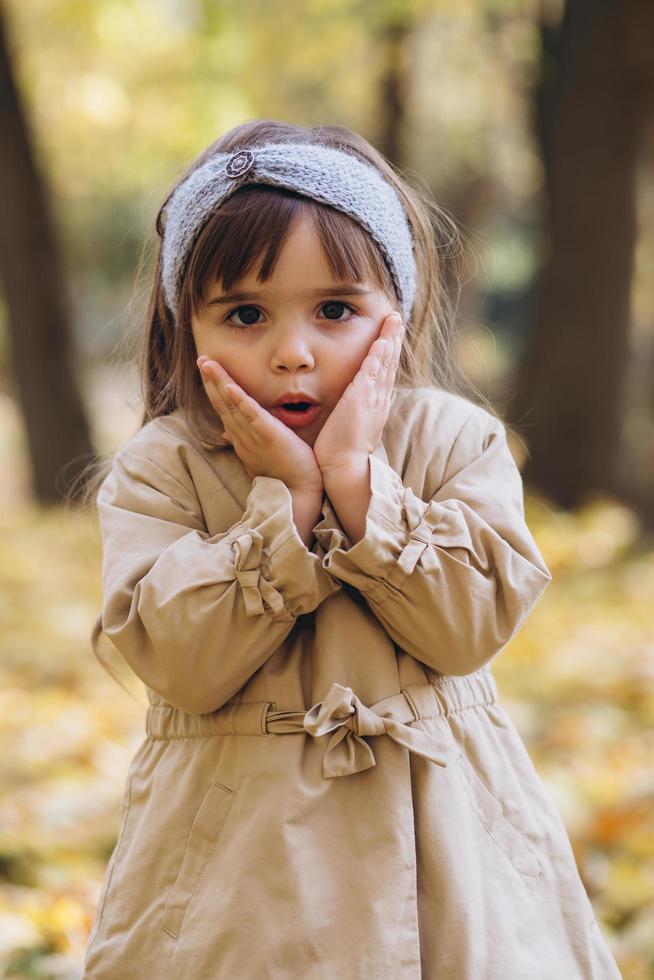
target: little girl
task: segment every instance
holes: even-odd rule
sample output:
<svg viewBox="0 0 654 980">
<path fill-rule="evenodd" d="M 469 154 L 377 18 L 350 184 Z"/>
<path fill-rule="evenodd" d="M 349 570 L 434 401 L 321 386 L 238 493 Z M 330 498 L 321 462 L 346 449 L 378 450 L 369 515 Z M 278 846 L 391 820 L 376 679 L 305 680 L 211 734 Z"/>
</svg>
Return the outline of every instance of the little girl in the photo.
<svg viewBox="0 0 654 980">
<path fill-rule="evenodd" d="M 147 733 L 130 766 L 119 836 L 106 873 L 85 965 L 86 980 L 608 980 L 620 976 L 586 895 L 562 821 L 499 697 L 489 663 L 514 636 L 552 578 L 524 521 L 522 482 L 498 416 L 453 388 L 440 246 L 428 205 L 363 138 L 342 127 L 307 128 L 264 120 L 237 127 L 209 146 L 183 174 L 156 217 L 160 246 L 148 312 L 143 365 L 145 412 L 141 428 L 116 455 L 96 497 L 103 539 L 104 602 L 92 644 L 104 634 L 148 689 Z"/>
</svg>

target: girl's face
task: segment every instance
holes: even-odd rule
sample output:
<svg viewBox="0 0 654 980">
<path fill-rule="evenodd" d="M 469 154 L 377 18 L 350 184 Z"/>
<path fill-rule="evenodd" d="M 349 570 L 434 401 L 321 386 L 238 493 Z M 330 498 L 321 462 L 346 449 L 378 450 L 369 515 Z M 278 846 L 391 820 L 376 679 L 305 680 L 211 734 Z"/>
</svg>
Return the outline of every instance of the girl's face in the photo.
<svg viewBox="0 0 654 980">
<path fill-rule="evenodd" d="M 198 356 L 206 355 L 218 362 L 241 388 L 274 415 L 274 406 L 288 391 L 302 391 L 320 405 L 319 414 L 310 424 L 293 429 L 311 447 L 326 420 L 360 367 L 386 316 L 398 308 L 395 302 L 371 283 L 339 282 L 334 279 L 310 215 L 302 213 L 292 226 L 270 278 L 261 285 L 253 269 L 225 295 L 220 280 L 205 285 L 203 306 L 191 323 Z"/>
</svg>

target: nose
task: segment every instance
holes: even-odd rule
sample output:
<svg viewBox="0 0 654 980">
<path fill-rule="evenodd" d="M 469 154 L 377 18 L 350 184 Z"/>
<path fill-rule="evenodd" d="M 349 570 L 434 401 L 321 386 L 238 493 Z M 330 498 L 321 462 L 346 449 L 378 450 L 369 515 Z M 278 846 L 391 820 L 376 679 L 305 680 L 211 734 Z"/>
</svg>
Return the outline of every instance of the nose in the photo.
<svg viewBox="0 0 654 980">
<path fill-rule="evenodd" d="M 289 324 L 286 329 L 282 329 L 276 333 L 273 343 L 271 359 L 272 370 L 294 372 L 301 369 L 314 369 L 315 361 L 310 341 L 307 332 L 298 326 Z"/>
</svg>

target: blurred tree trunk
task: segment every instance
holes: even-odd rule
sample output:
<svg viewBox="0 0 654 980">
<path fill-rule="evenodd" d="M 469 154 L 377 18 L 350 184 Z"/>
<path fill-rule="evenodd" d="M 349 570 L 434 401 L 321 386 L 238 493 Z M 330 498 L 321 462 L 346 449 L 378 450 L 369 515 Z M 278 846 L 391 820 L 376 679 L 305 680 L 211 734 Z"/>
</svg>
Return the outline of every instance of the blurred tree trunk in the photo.
<svg viewBox="0 0 654 980">
<path fill-rule="evenodd" d="M 378 41 L 383 65 L 380 84 L 378 149 L 397 167 L 404 166 L 404 152 L 403 129 L 406 112 L 406 104 L 408 85 L 408 45 L 414 26 L 415 17 L 409 8 L 398 13 L 394 9 L 379 29 Z"/>
<path fill-rule="evenodd" d="M 12 70 L 8 39 L 2 10 L 0 6 L 0 132 L 3 148 L 0 157 L 0 206 L 3 217 L 0 227 L 0 272 L 6 304 L 10 347 L 17 387 L 25 422 L 36 497 L 42 503 L 60 501 L 93 454 L 88 424 L 73 371 L 66 286 L 45 187 L 39 176 Z"/>
<path fill-rule="evenodd" d="M 535 324 L 518 374 L 510 419 L 524 429 L 531 453 L 522 475 L 564 507 L 575 507 L 589 490 L 602 489 L 625 496 L 624 478 L 616 472 L 625 400 L 625 384 L 629 355 L 630 295 L 636 235 L 636 180 L 639 149 L 646 119 L 652 110 L 654 11 L 652 0 L 568 0 L 560 24 L 541 23 L 543 50 L 539 86 L 535 94 L 536 119 L 545 171 L 547 249 L 540 277 Z"/>
</svg>

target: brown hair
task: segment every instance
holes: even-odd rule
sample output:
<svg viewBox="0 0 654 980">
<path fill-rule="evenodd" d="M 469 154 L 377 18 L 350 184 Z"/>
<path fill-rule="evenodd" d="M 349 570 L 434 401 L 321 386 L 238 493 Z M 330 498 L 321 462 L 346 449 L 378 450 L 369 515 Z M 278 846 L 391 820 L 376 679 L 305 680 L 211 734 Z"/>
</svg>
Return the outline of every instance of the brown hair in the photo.
<svg viewBox="0 0 654 980">
<path fill-rule="evenodd" d="M 398 387 L 436 387 L 466 396 L 496 414 L 491 404 L 459 367 L 454 353 L 455 319 L 460 294 L 463 235 L 453 219 L 427 193 L 412 186 L 367 140 L 344 126 L 309 127 L 266 119 L 239 124 L 209 145 L 183 172 L 158 210 L 155 225 L 159 237 L 141 344 L 140 369 L 143 410 L 141 427 L 153 419 L 182 408 L 202 442 L 220 445 L 219 422 L 204 390 L 197 366 L 191 321 L 203 299 L 203 287 L 209 279 L 221 279 L 226 290 L 246 274 L 261 255 L 260 282 L 268 279 L 294 220 L 307 209 L 312 214 L 326 256 L 335 276 L 372 281 L 398 303 L 386 263 L 371 237 L 352 217 L 287 189 L 261 185 L 246 185 L 234 192 L 206 222 L 194 242 L 185 269 L 180 295 L 178 324 L 165 303 L 161 277 L 162 243 L 165 232 L 165 207 L 180 183 L 216 153 L 228 153 L 270 142 L 299 142 L 336 148 L 354 154 L 375 167 L 396 190 L 408 216 L 413 237 L 417 274 L 416 296 L 396 377 Z M 111 458 L 92 464 L 93 475 L 87 481 L 82 503 L 92 501 L 111 464 Z M 142 248 L 139 275 L 144 266 L 147 241 Z"/>
</svg>

